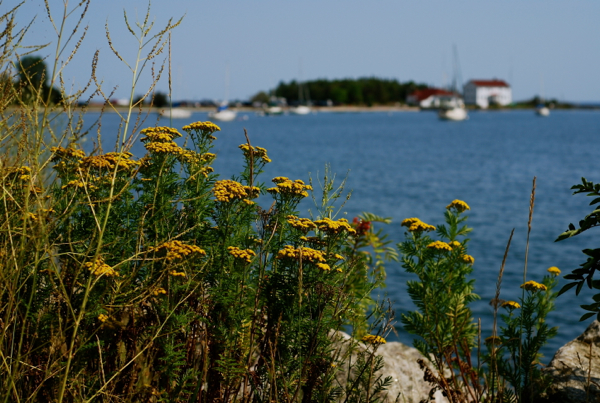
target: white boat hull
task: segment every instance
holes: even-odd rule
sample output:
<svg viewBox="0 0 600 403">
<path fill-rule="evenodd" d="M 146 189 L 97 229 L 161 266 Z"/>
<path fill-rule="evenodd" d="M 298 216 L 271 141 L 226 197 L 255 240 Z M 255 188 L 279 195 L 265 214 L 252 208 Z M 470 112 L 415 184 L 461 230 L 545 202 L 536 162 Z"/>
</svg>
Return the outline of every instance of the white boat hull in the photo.
<svg viewBox="0 0 600 403">
<path fill-rule="evenodd" d="M 439 118 L 444 120 L 459 121 L 465 120 L 468 118 L 467 109 L 459 107 L 455 107 L 453 108 L 445 109 L 441 109 L 438 113 Z"/>
<path fill-rule="evenodd" d="M 209 118 L 219 121 L 234 121 L 238 113 L 230 110 L 221 110 L 223 111 L 212 112 L 208 114 Z"/>
<path fill-rule="evenodd" d="M 542 117 L 546 117 L 550 115 L 550 111 L 549 108 L 546 107 L 536 108 L 536 113 L 537 115 Z"/>
<path fill-rule="evenodd" d="M 185 109 L 177 108 L 174 108 L 170 109 L 165 109 L 160 111 L 159 113 L 161 117 L 177 119 L 182 119 L 191 117 L 192 113 L 192 111 Z"/>
<path fill-rule="evenodd" d="M 292 114 L 299 115 L 307 115 L 311 113 L 311 108 L 307 106 L 301 105 L 294 108 L 291 108 L 290 111 Z"/>
</svg>

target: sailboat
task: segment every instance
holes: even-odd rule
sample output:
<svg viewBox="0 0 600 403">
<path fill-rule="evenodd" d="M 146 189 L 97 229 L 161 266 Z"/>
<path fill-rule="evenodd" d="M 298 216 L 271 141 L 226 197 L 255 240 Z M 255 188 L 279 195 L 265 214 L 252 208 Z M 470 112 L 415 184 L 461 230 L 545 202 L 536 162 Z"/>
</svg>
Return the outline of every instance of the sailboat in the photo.
<svg viewBox="0 0 600 403">
<path fill-rule="evenodd" d="M 307 115 L 311 113 L 310 102 L 309 100 L 308 89 L 302 82 L 302 59 L 300 59 L 299 64 L 299 71 L 298 94 L 298 104 L 294 107 L 290 108 L 290 113 L 297 115 Z"/>
<path fill-rule="evenodd" d="M 540 88 L 541 86 L 540 95 L 541 93 L 539 103 L 536 107 L 535 114 L 541 117 L 547 117 L 550 115 L 550 111 L 548 107 L 545 106 L 545 104 L 543 96 L 543 77 L 542 75 L 540 82 Z"/>
<path fill-rule="evenodd" d="M 209 112 L 208 117 L 215 120 L 220 121 L 234 121 L 236 117 L 238 112 L 228 109 L 228 101 L 223 101 L 219 106 L 215 112 Z"/>
<path fill-rule="evenodd" d="M 300 83 L 298 84 L 299 92 L 299 103 L 297 106 L 290 108 L 290 113 L 297 115 L 307 115 L 311 113 L 311 108 L 308 106 L 309 102 L 304 101 L 304 84 Z"/>
<path fill-rule="evenodd" d="M 220 121 L 233 121 L 237 116 L 237 112 L 229 109 L 229 104 L 228 100 L 229 94 L 229 67 L 228 63 L 226 68 L 225 87 L 225 100 L 222 101 L 215 112 L 209 112 L 208 117 L 215 120 Z"/>
<path fill-rule="evenodd" d="M 451 91 L 454 95 L 448 99 L 442 101 L 440 108 L 438 112 L 438 117 L 443 120 L 460 121 L 468 119 L 468 114 L 463 101 L 458 92 L 458 86 L 462 85 L 462 80 L 458 58 L 458 54 L 456 46 L 453 47 L 453 64 L 454 76 Z"/>
</svg>

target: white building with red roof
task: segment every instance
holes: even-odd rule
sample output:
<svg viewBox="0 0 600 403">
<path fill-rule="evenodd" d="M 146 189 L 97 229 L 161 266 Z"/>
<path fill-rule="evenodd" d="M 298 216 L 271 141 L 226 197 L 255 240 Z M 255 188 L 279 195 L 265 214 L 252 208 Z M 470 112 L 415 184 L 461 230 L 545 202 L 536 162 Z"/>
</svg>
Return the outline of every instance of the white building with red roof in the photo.
<svg viewBox="0 0 600 403">
<path fill-rule="evenodd" d="M 422 108 L 438 108 L 441 104 L 445 98 L 454 96 L 453 93 L 446 90 L 434 88 L 426 88 L 428 89 L 418 90 L 407 96 L 407 104 L 412 105 L 418 106 Z"/>
<path fill-rule="evenodd" d="M 463 88 L 464 94 L 464 101 L 466 105 L 477 105 L 483 109 L 487 108 L 491 105 L 495 105 L 506 106 L 512 103 L 512 91 L 510 87 L 505 81 L 496 79 L 490 80 L 471 80 L 465 84 Z"/>
</svg>

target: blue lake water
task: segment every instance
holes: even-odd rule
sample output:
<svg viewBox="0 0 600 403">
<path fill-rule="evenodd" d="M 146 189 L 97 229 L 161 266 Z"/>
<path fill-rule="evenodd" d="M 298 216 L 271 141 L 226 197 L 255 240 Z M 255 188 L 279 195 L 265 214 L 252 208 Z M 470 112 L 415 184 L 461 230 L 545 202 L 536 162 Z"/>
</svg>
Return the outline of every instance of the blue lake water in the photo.
<svg viewBox="0 0 600 403">
<path fill-rule="evenodd" d="M 430 224 L 442 224 L 446 205 L 454 199 L 464 200 L 471 206 L 468 224 L 473 228 L 469 250 L 476 260 L 474 266 L 475 290 L 482 298 L 472 306 L 475 318 L 481 318 L 484 337 L 489 335 L 492 323 L 490 300 L 494 296 L 497 277 L 511 229 L 515 231 L 503 278 L 501 298 L 517 300 L 521 294 L 530 195 L 533 176 L 537 177 L 536 197 L 529 251 L 528 278 L 540 281 L 549 266 L 558 266 L 565 275 L 585 260 L 580 249 L 597 246 L 600 232 L 592 230 L 570 240 L 554 243 L 558 235 L 591 211 L 588 198 L 582 195 L 572 196 L 571 186 L 578 183 L 581 177 L 600 182 L 600 173 L 595 166 L 596 141 L 600 138 L 600 111 L 553 111 L 549 118 L 536 117 L 532 111 L 510 111 L 506 112 L 472 112 L 467 122 L 448 122 L 438 120 L 435 114 L 427 112 L 367 113 L 320 113 L 307 116 L 258 117 L 247 113 L 248 119 L 219 124 L 222 130 L 217 136 L 215 170 L 227 178 L 241 170 L 241 153 L 237 146 L 245 142 L 243 128 L 247 129 L 253 145 L 266 148 L 273 162 L 267 166 L 262 181 L 267 182 L 274 176 L 285 176 L 295 179 L 321 179 L 327 163 L 341 180 L 349 171 L 347 189 L 352 189 L 352 196 L 344 210 L 349 220 L 365 210 L 394 220 L 386 229 L 395 243 L 404 240 L 404 231 L 399 224 L 405 217 L 417 217 Z M 589 302 L 591 293 L 584 290 L 578 299 L 572 291 L 558 298 L 557 308 L 548 318 L 550 325 L 559 327 L 559 333 L 543 351 L 546 363 L 557 348 L 580 334 L 591 321 L 578 322 L 584 312 L 578 305 Z M 412 336 L 403 331 L 399 319 L 400 314 L 412 307 L 404 285 L 409 277 L 397 262 L 387 265 L 388 278 L 385 293 L 395 304 L 399 340 L 411 345 Z M 112 149 L 119 123 L 116 113 L 102 116 L 102 133 L 105 150 Z M 208 119 L 205 113 L 195 113 L 190 119 L 174 120 L 172 125 L 179 129 L 187 123 Z M 151 114 L 144 127 L 153 126 L 158 118 Z M 145 151 L 139 143 L 132 149 L 140 157 Z M 304 215 L 311 208 L 312 200 L 302 205 Z M 93 121 L 98 115 L 86 114 L 86 123 Z M 169 125 L 169 119 L 160 119 L 160 125 Z"/>
</svg>

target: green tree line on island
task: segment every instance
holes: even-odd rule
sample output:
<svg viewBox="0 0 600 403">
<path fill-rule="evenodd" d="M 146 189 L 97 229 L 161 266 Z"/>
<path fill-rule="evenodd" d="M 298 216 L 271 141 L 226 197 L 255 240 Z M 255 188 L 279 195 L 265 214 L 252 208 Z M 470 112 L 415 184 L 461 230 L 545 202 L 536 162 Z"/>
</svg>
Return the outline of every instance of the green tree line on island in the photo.
<svg viewBox="0 0 600 403">
<path fill-rule="evenodd" d="M 382 105 L 406 102 L 406 97 L 411 93 L 417 90 L 428 88 L 427 84 L 410 81 L 402 83 L 394 79 L 384 79 L 372 77 L 366 77 L 355 79 L 337 79 L 333 80 L 319 79 L 300 83 L 293 80 L 288 83 L 282 81 L 271 93 L 277 97 L 284 97 L 290 105 L 305 102 L 309 100 L 316 104 L 323 104 L 329 100 L 336 105 L 370 105 L 378 104 Z M 263 92 L 254 96 L 253 101 L 264 99 L 268 95 Z M 300 84 L 303 86 L 304 100 L 300 99 Z"/>
</svg>

